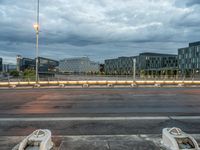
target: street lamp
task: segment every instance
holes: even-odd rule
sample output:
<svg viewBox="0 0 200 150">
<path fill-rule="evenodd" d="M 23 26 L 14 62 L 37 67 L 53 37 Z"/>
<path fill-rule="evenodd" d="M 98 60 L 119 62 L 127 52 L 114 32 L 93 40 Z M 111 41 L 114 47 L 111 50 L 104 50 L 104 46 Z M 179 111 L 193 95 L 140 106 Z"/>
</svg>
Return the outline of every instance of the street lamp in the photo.
<svg viewBox="0 0 200 150">
<path fill-rule="evenodd" d="M 136 59 L 134 58 L 132 59 L 133 63 L 133 80 L 135 83 L 136 77 Z"/>
<path fill-rule="evenodd" d="M 36 16 L 36 22 L 33 26 L 36 32 L 36 82 L 37 84 L 39 79 L 38 74 L 38 63 L 39 59 L 38 61 L 39 53 L 39 0 L 37 0 L 37 16 L 36 14 L 37 18 Z"/>
<path fill-rule="evenodd" d="M 33 25 L 34 30 L 35 28 L 36 33 L 39 32 L 39 23 L 38 25 L 37 23 Z"/>
<path fill-rule="evenodd" d="M 196 70 L 196 73 L 198 79 L 199 74 L 199 70 Z"/>
</svg>

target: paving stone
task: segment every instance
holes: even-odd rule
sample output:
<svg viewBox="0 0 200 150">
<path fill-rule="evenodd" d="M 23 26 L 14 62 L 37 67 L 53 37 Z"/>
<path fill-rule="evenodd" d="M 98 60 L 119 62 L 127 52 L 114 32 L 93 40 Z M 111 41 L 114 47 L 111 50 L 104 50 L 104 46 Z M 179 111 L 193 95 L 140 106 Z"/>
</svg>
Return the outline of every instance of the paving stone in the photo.
<svg viewBox="0 0 200 150">
<path fill-rule="evenodd" d="M 107 141 L 86 141 L 82 140 L 84 141 L 64 141 L 61 145 L 60 150 L 109 150 L 109 147 Z"/>
</svg>

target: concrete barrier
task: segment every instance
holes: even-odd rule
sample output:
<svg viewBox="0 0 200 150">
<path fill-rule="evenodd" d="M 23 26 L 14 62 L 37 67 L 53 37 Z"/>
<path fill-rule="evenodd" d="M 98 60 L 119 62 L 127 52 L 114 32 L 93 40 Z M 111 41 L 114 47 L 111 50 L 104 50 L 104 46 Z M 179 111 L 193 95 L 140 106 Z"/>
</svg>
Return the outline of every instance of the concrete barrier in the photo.
<svg viewBox="0 0 200 150">
<path fill-rule="evenodd" d="M 106 86 L 111 88 L 115 86 L 112 84 L 106 84 L 108 85 Z"/>
<path fill-rule="evenodd" d="M 82 87 L 84 88 L 88 88 L 89 86 L 89 84 L 83 84 Z"/>
<path fill-rule="evenodd" d="M 161 87 L 161 84 L 157 83 L 153 85 L 156 87 Z"/>
<path fill-rule="evenodd" d="M 166 147 L 172 150 L 199 150 L 199 148 L 198 144 L 194 138 L 188 134 L 184 133 L 181 129 L 177 128 L 173 127 L 175 128 L 164 128 L 162 132 L 162 141 L 165 147 Z"/>
<path fill-rule="evenodd" d="M 135 83 L 133 83 L 129 86 L 134 87 L 136 87 L 139 86 Z"/>
<path fill-rule="evenodd" d="M 28 136 L 21 142 L 19 142 L 21 143 L 12 149 L 15 150 L 20 150 L 31 149 L 44 150 L 48 150 L 52 149 L 53 145 L 53 143 L 51 137 L 51 131 L 46 129 L 40 129 L 33 132 L 33 133 Z"/>
</svg>

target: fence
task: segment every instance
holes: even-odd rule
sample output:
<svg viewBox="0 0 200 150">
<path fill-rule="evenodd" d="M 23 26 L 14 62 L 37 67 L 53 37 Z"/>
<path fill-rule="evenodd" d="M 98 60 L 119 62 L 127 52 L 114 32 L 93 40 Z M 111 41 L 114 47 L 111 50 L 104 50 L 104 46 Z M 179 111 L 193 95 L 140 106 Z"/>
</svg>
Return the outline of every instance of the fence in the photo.
<svg viewBox="0 0 200 150">
<path fill-rule="evenodd" d="M 133 76 L 127 75 L 54 75 L 56 76 L 48 77 L 39 77 L 39 81 L 135 81 L 133 80 L 142 81 L 149 81 L 154 80 L 152 81 L 157 81 L 164 80 L 162 81 L 168 80 L 172 81 L 179 80 L 183 81 L 187 80 L 196 81 L 200 81 L 200 77 L 198 76 L 186 76 L 188 77 L 182 76 L 145 76 L 141 77 L 137 76 L 136 77 L 134 80 Z M 18 78 L 10 77 L 9 76 L 7 77 L 0 78 L 0 82 L 26 82 L 35 81 L 35 77 L 34 76 L 28 77 L 16 77 Z"/>
<path fill-rule="evenodd" d="M 47 86 L 64 85 L 62 86 L 69 85 L 97 85 L 125 85 L 135 86 L 144 85 L 158 85 L 156 86 L 165 85 L 179 85 L 177 86 L 186 85 L 200 85 L 200 80 L 199 78 L 189 77 L 189 78 L 174 76 L 146 77 L 142 78 L 136 77 L 134 80 L 132 76 L 123 76 L 119 75 L 115 76 L 99 75 L 71 75 L 57 75 L 54 77 L 50 77 L 40 78 L 38 83 L 36 83 L 34 77 L 26 78 L 13 78 L 9 77 L 6 79 L 1 80 L 0 85 L 1 86 L 5 87 L 6 86 L 34 86 L 36 85 Z"/>
</svg>

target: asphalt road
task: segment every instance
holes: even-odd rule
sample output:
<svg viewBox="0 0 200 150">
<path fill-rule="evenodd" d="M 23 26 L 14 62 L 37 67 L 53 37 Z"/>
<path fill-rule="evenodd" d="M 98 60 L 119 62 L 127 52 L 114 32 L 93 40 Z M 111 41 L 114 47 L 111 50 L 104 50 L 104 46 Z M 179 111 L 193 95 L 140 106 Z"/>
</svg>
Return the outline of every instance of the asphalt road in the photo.
<svg viewBox="0 0 200 150">
<path fill-rule="evenodd" d="M 87 88 L 83 89 L 27 89 L 26 90 L 18 89 L 0 90 L 0 146 L 7 147 L 5 136 L 11 137 L 25 136 L 39 128 L 46 128 L 51 130 L 54 136 L 75 136 L 98 135 L 113 135 L 117 136 L 121 135 L 156 134 L 161 134 L 162 128 L 169 127 L 178 127 L 191 134 L 200 134 L 200 89 L 196 88 L 120 88 L 95 88 L 97 89 Z M 16 143 L 19 140 L 15 140 Z"/>
<path fill-rule="evenodd" d="M 85 89 L 39 89 L 17 90 L 0 90 L 0 135 L 25 135 L 31 131 L 38 128 L 47 128 L 52 129 L 53 133 L 57 135 L 85 135 L 104 134 L 108 135 L 115 134 L 156 134 L 160 133 L 163 127 L 170 126 L 178 126 L 193 133 L 200 132 L 200 128 L 198 125 L 200 122 L 199 118 L 189 119 L 191 118 L 175 119 L 171 116 L 200 116 L 200 89 L 196 88 L 128 88 L 126 89 L 122 88 L 93 89 L 87 88 Z M 26 120 L 29 118 L 35 118 L 32 120 Z M 6 120 L 6 118 L 10 118 L 10 120 Z M 189 129 L 193 126 L 192 130 Z"/>
<path fill-rule="evenodd" d="M 0 117 L 45 117 L 67 117 L 94 116 L 94 117 L 101 116 L 154 116 L 193 115 L 200 115 L 200 89 L 196 88 L 140 88 L 114 89 L 110 88 L 106 89 L 92 89 L 39 89 L 17 90 L 0 90 Z"/>
</svg>

